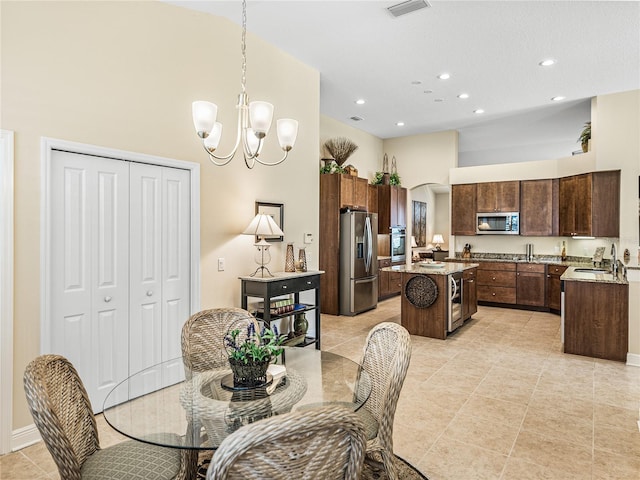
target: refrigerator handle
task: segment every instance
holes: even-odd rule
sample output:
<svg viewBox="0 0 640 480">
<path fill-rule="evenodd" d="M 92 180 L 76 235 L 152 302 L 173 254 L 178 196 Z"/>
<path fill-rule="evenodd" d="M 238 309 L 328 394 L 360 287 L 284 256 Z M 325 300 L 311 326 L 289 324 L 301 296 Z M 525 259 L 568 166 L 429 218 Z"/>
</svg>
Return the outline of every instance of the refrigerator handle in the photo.
<svg viewBox="0 0 640 480">
<path fill-rule="evenodd" d="M 367 215 L 365 219 L 365 228 L 366 250 L 366 254 L 365 265 L 367 273 L 371 273 L 372 261 L 372 235 L 371 218 Z"/>
</svg>

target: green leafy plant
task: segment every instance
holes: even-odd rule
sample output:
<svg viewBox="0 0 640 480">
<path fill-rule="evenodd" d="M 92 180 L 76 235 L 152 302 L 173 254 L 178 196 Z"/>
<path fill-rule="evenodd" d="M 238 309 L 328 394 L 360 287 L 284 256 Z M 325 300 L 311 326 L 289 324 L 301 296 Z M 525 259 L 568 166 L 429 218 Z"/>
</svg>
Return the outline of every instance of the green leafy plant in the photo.
<svg viewBox="0 0 640 480">
<path fill-rule="evenodd" d="M 584 127 L 578 139 L 578 142 L 580 142 L 584 153 L 588 150 L 588 142 L 591 138 L 591 121 L 588 122 L 586 122 Z"/>
<path fill-rule="evenodd" d="M 383 179 L 384 173 L 380 171 L 377 171 L 374 176 L 374 178 L 372 182 L 373 185 L 382 185 L 383 183 Z"/>
<path fill-rule="evenodd" d="M 335 161 L 332 161 L 328 163 L 325 163 L 325 165 L 321 167 L 320 172 L 322 174 L 335 174 L 333 173 L 341 174 L 346 173 L 346 171 L 342 166 L 338 165 Z"/>
<path fill-rule="evenodd" d="M 242 335 L 240 329 L 231 330 L 225 337 L 225 345 L 230 358 L 245 364 L 254 363 L 259 363 L 273 358 L 281 354 L 283 350 L 282 345 L 283 340 L 278 334 L 277 328 L 274 324 L 273 329 L 267 329 L 264 325 L 259 333 L 256 329 L 253 322 L 248 325 L 246 336 Z"/>
<path fill-rule="evenodd" d="M 391 173 L 390 178 L 390 185 L 394 185 L 399 186 L 401 185 L 401 179 L 398 173 Z"/>
</svg>

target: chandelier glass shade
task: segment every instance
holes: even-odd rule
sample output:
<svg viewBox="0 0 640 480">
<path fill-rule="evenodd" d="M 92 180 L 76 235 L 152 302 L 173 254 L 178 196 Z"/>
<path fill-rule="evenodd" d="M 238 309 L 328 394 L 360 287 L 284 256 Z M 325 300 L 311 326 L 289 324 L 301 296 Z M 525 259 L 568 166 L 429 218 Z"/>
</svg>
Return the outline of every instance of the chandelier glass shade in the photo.
<svg viewBox="0 0 640 480">
<path fill-rule="evenodd" d="M 242 38 L 241 42 L 242 62 L 241 92 L 238 96 L 237 108 L 238 112 L 236 139 L 235 145 L 228 155 L 219 155 L 214 153 L 217 149 L 222 135 L 223 127 L 221 123 L 217 121 L 218 108 L 216 104 L 206 101 L 195 101 L 192 105 L 193 122 L 197 134 L 212 163 L 219 166 L 227 165 L 232 159 L 241 145 L 247 168 L 253 168 L 256 162 L 265 165 L 278 165 L 286 159 L 296 140 L 298 129 L 298 121 L 286 118 L 277 120 L 276 125 L 277 135 L 280 147 L 285 152 L 279 160 L 272 162 L 263 161 L 259 156 L 262 149 L 264 140 L 271 127 L 274 108 L 272 104 L 262 101 L 255 101 L 249 102 L 246 90 L 246 0 L 242 1 Z"/>
</svg>

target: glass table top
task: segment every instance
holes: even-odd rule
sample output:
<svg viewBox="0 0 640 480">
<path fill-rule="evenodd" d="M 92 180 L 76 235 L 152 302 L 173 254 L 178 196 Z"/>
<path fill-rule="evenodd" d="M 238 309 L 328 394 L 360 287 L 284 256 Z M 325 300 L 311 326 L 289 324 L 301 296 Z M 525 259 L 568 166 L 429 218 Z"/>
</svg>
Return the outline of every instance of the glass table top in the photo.
<svg viewBox="0 0 640 480">
<path fill-rule="evenodd" d="M 227 367 L 194 373 L 186 370 L 181 357 L 154 365 L 129 377 L 114 388 L 105 399 L 103 413 L 106 420 L 114 429 L 131 438 L 167 447 L 191 449 L 216 449 L 225 437 L 242 426 L 272 416 L 299 409 L 338 403 L 353 411 L 358 410 L 367 400 L 371 392 L 371 377 L 354 361 L 333 353 L 312 349 L 291 347 L 286 349 L 277 363 L 287 369 L 282 377 L 276 376 L 272 383 L 264 387 L 234 391 L 222 385 L 223 381 L 232 371 Z"/>
</svg>

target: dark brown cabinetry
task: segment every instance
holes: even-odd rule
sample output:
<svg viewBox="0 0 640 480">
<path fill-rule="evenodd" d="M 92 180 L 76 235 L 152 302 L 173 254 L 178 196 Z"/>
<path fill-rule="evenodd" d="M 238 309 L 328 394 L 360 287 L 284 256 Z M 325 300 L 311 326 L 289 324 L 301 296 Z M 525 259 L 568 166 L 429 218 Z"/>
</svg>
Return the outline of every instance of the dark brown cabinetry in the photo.
<svg viewBox="0 0 640 480">
<path fill-rule="evenodd" d="M 516 264 L 513 262 L 480 262 L 477 274 L 477 300 L 485 302 L 512 304 L 516 304 Z"/>
<path fill-rule="evenodd" d="M 340 209 L 346 207 L 354 207 L 366 210 L 368 202 L 368 183 L 366 179 L 344 174 L 320 174 L 320 190 L 319 213 L 320 224 L 319 239 L 319 268 L 326 273 L 321 276 L 321 303 L 322 313 L 339 315 L 339 265 L 340 255 L 339 251 L 340 233 Z"/>
<path fill-rule="evenodd" d="M 547 293 L 547 299 L 546 306 L 553 311 L 559 313 L 561 308 L 561 283 L 560 276 L 566 271 L 567 267 L 558 265 L 547 265 L 547 281 L 546 285 Z"/>
<path fill-rule="evenodd" d="M 378 233 L 383 234 L 388 234 L 391 227 L 406 227 L 406 207 L 407 195 L 406 188 L 388 185 L 377 185 L 377 191 Z"/>
<path fill-rule="evenodd" d="M 463 295 L 462 316 L 465 321 L 477 312 L 477 285 L 476 281 L 477 273 L 477 268 L 472 268 L 463 271 Z"/>
<path fill-rule="evenodd" d="M 528 180 L 520 182 L 520 235 L 533 236 L 557 236 L 559 231 L 558 199 L 559 199 L 559 179 L 544 179 L 542 180 Z"/>
<path fill-rule="evenodd" d="M 418 307 L 412 304 L 405 294 L 401 295 L 401 325 L 407 329 L 410 334 L 423 336 L 440 339 L 445 339 L 447 332 L 447 318 L 448 312 L 447 293 L 447 283 L 449 280 L 449 275 L 427 275 L 435 284 L 439 293 L 434 303 L 425 308 Z M 402 274 L 402 290 L 404 291 L 406 285 L 412 277 L 424 275 L 406 272 Z"/>
<path fill-rule="evenodd" d="M 564 312 L 564 352 L 574 354 L 619 361 L 626 361 L 628 346 L 628 305 L 629 297 L 628 284 L 575 281 L 565 281 L 564 286 L 565 303 Z"/>
<path fill-rule="evenodd" d="M 476 184 L 458 184 L 451 186 L 451 233 L 454 235 L 476 235 Z"/>
<path fill-rule="evenodd" d="M 546 303 L 546 265 L 542 264 L 518 263 L 516 267 L 517 276 L 516 281 L 516 304 L 521 305 L 540 307 L 544 307 Z"/>
<path fill-rule="evenodd" d="M 398 263 L 391 263 L 390 259 L 380 259 L 378 262 L 379 273 L 378 274 L 378 285 L 379 289 L 378 296 L 379 300 L 397 295 L 401 292 L 402 286 L 401 271 L 381 271 L 382 268 L 394 265 L 401 265 Z"/>
<path fill-rule="evenodd" d="M 477 198 L 477 212 L 518 212 L 520 199 L 520 181 L 507 181 L 505 182 L 498 182 L 478 183 L 476 192 Z"/>
<path fill-rule="evenodd" d="M 578 236 L 619 237 L 620 171 L 611 171 L 595 172 L 561 178 L 559 182 L 559 232 L 561 236 Z"/>
<path fill-rule="evenodd" d="M 378 199 L 377 186 L 369 184 L 367 186 L 367 211 L 373 213 L 378 213 Z"/>
</svg>

